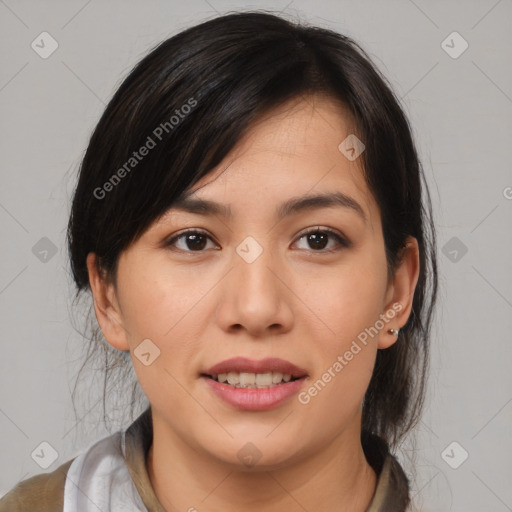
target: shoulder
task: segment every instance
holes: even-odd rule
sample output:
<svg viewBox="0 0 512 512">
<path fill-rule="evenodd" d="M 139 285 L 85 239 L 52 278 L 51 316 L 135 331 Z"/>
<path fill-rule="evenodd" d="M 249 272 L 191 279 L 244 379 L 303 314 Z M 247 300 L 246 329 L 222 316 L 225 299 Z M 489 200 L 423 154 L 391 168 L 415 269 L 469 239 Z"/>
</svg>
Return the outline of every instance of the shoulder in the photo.
<svg viewBox="0 0 512 512">
<path fill-rule="evenodd" d="M 410 508 L 409 485 L 408 479 L 400 464 L 394 455 L 388 453 L 379 476 L 376 490 L 368 512 L 383 512 L 387 511 L 402 512 L 409 512 Z"/>
<path fill-rule="evenodd" d="M 397 458 L 390 452 L 386 442 L 378 436 L 365 432 L 362 438 L 366 458 L 375 471 L 378 477 L 376 490 L 367 512 L 405 512 L 409 511 L 410 502 L 409 489 L 409 481 Z"/>
<path fill-rule="evenodd" d="M 66 476 L 70 466 L 74 459 L 70 459 L 52 472 L 47 473 L 34 476 L 20 482 L 5 495 L 0 500 L 0 512 L 62 512 L 63 506 L 64 491 Z"/>
</svg>

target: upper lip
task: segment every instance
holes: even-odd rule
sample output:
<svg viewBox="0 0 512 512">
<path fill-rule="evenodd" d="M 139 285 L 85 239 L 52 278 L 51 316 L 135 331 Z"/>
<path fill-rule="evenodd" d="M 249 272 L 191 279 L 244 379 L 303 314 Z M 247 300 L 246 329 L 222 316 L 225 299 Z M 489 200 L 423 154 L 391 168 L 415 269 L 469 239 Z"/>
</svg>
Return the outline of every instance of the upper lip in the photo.
<svg viewBox="0 0 512 512">
<path fill-rule="evenodd" d="M 204 372 L 204 374 L 211 375 L 217 375 L 223 373 L 236 372 L 257 373 L 280 372 L 284 374 L 289 374 L 293 377 L 298 378 L 308 375 L 306 371 L 290 362 L 279 358 L 266 358 L 259 360 L 254 360 L 242 357 L 235 357 L 216 364 Z"/>
</svg>

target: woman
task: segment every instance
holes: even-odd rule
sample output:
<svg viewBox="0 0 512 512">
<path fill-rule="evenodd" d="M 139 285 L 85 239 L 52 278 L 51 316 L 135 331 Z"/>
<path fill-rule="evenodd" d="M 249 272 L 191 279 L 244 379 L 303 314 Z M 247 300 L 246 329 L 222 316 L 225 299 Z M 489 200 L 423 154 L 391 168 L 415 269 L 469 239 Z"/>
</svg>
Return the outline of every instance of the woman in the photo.
<svg viewBox="0 0 512 512">
<path fill-rule="evenodd" d="M 410 504 L 409 481 L 393 452 L 419 419 L 424 396 L 431 322 L 437 289 L 436 247 L 429 196 L 406 117 L 393 93 L 363 50 L 352 39 L 325 29 L 301 25 L 262 11 L 225 15 L 192 27 L 161 43 L 136 65 L 112 98 L 91 137 L 81 168 L 68 227 L 70 259 L 78 294 L 90 289 L 101 334 L 97 347 L 108 347 L 132 367 L 150 406 L 128 428 L 103 439 L 52 472 L 23 481 L 0 501 L 0 510 L 144 510 L 155 511 L 276 510 L 405 511 Z"/>
</svg>

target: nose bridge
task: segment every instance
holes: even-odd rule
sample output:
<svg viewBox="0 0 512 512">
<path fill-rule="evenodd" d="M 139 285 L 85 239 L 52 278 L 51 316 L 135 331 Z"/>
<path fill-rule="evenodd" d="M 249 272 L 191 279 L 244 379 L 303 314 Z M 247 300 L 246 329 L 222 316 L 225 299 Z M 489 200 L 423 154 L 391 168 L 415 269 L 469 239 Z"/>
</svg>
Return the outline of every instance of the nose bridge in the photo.
<svg viewBox="0 0 512 512">
<path fill-rule="evenodd" d="M 240 288 L 245 289 L 250 293 L 254 293 L 261 294 L 262 292 L 266 295 L 275 293 L 274 273 L 270 269 L 276 266 L 277 262 L 270 248 L 265 246 L 252 236 L 247 236 L 236 248 L 236 256 L 238 260 L 236 265 L 238 268 L 237 276 L 239 280 Z"/>
</svg>

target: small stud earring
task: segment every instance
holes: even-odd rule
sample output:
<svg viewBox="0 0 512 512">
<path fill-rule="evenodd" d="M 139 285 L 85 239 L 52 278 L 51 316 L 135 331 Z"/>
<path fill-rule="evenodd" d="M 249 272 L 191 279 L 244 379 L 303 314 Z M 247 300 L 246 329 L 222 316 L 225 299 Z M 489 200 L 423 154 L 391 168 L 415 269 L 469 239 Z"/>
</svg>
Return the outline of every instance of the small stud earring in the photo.
<svg viewBox="0 0 512 512">
<path fill-rule="evenodd" d="M 391 334 L 398 336 L 400 329 L 389 329 L 388 333 L 389 332 Z"/>
</svg>

